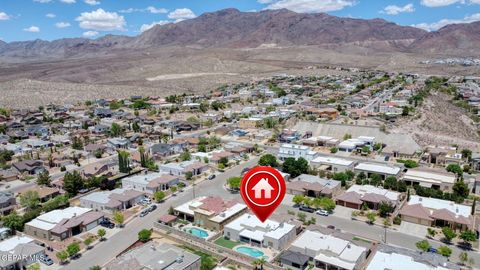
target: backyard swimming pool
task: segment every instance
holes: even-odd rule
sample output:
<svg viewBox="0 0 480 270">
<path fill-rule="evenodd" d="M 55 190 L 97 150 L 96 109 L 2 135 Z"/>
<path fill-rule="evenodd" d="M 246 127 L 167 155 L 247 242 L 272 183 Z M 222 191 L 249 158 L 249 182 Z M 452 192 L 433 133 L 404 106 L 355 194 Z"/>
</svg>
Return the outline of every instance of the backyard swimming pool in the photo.
<svg viewBox="0 0 480 270">
<path fill-rule="evenodd" d="M 209 235 L 207 231 L 197 228 L 191 228 L 187 230 L 189 231 L 188 232 L 193 235 L 201 238 L 207 238 Z"/>
<path fill-rule="evenodd" d="M 235 249 L 236 251 L 247 255 L 253 257 L 257 258 L 260 257 L 264 256 L 264 254 L 263 252 L 259 250 L 254 248 L 246 247 L 242 246 Z"/>
</svg>

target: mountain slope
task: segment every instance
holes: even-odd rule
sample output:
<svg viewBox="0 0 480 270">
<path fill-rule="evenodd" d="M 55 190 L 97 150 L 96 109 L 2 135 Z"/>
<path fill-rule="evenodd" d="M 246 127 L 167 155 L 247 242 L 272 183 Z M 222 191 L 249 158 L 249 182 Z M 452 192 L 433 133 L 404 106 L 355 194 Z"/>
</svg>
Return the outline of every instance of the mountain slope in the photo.
<svg viewBox="0 0 480 270">
<path fill-rule="evenodd" d="M 450 53 L 455 54 L 456 52 L 473 53 L 479 54 L 478 50 L 480 42 L 480 21 L 467 24 L 456 24 L 448 25 L 438 30 L 438 31 L 429 33 L 418 39 L 409 46 L 412 51 L 419 51 L 431 53 Z"/>
<path fill-rule="evenodd" d="M 378 40 L 377 41 L 414 39 L 422 37 L 426 32 L 417 28 L 401 26 L 380 19 L 368 20 L 335 17 L 323 13 L 317 14 L 301 14 L 286 10 L 271 10 L 259 12 L 241 12 L 235 9 L 227 9 L 212 13 L 206 13 L 195 19 L 173 24 L 155 26 L 138 37 L 134 42 L 136 47 L 149 46 L 180 45 L 199 45 L 205 47 L 257 47 L 263 44 L 276 44 L 284 46 L 301 45 L 315 45 L 337 43 L 345 43 Z"/>
</svg>

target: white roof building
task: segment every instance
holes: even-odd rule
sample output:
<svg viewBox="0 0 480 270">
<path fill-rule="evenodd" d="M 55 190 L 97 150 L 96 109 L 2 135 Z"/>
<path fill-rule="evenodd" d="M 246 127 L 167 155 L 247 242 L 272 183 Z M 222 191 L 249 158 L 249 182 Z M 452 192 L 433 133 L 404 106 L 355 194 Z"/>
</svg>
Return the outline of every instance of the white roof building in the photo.
<svg viewBox="0 0 480 270">
<path fill-rule="evenodd" d="M 366 269 L 367 270 L 381 270 L 385 269 L 394 270 L 402 270 L 406 269 L 411 270 L 460 270 L 459 266 L 453 263 L 448 262 L 447 259 L 437 254 L 429 253 L 422 253 L 406 249 L 383 245 L 380 245 L 377 251 L 374 255 Z"/>
<path fill-rule="evenodd" d="M 262 244 L 264 246 L 268 246 L 278 250 L 280 250 L 284 248 L 295 238 L 296 232 L 295 226 L 291 224 L 282 222 L 282 223 L 268 219 L 264 222 L 261 222 L 256 216 L 249 214 L 244 214 L 228 224 L 224 228 L 224 236 L 235 241 L 240 241 L 250 243 Z"/>
<path fill-rule="evenodd" d="M 356 269 L 357 264 L 365 259 L 367 248 L 362 246 L 358 246 L 346 240 L 316 231 L 311 231 L 307 230 L 295 241 L 291 245 L 290 250 L 293 251 L 308 255 L 317 261 L 328 265 L 338 267 L 338 268 L 351 270 Z"/>
<path fill-rule="evenodd" d="M 356 171 L 361 171 L 369 173 L 373 173 L 381 175 L 396 176 L 400 173 L 401 169 L 400 167 L 383 164 L 375 163 L 371 163 L 365 162 L 357 165 L 355 168 Z"/>
<path fill-rule="evenodd" d="M 91 208 L 86 208 L 74 206 L 65 209 L 59 210 L 54 210 L 41 215 L 26 224 L 40 229 L 46 230 L 50 230 L 54 228 L 60 222 L 65 219 L 70 219 L 74 217 L 77 217 L 91 211 Z"/>
</svg>

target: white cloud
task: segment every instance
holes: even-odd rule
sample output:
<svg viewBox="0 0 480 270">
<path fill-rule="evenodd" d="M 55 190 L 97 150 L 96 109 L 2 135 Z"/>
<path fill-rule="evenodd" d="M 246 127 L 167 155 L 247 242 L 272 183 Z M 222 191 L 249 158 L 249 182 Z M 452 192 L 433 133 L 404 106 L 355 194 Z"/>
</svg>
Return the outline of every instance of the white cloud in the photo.
<svg viewBox="0 0 480 270">
<path fill-rule="evenodd" d="M 60 0 L 60 2 L 67 4 L 72 4 L 76 3 L 76 0 Z"/>
<path fill-rule="evenodd" d="M 49 18 L 55 18 L 56 16 L 56 15 L 52 13 L 50 13 L 46 14 L 46 17 Z"/>
<path fill-rule="evenodd" d="M 151 13 L 155 14 L 162 13 L 167 13 L 168 11 L 167 9 L 163 8 L 156 8 L 152 6 L 148 6 L 150 7 L 147 7 L 147 10 Z"/>
<path fill-rule="evenodd" d="M 83 36 L 87 38 L 92 38 L 99 35 L 99 32 L 95 31 L 87 31 L 83 33 Z"/>
<path fill-rule="evenodd" d="M 480 4 L 480 0 L 422 0 L 421 3 L 423 5 L 429 7 L 441 7 L 448 6 L 454 4 Z"/>
<path fill-rule="evenodd" d="M 414 27 L 420 28 L 429 31 L 434 31 L 439 29 L 447 25 L 451 24 L 470 23 L 478 21 L 480 21 L 480 13 L 478 13 L 471 15 L 467 16 L 462 19 L 444 19 L 437 22 L 431 23 L 423 23 L 412 25 Z"/>
<path fill-rule="evenodd" d="M 86 4 L 94 6 L 95 5 L 99 5 L 100 3 L 99 1 L 93 0 L 84 0 L 84 1 Z"/>
<path fill-rule="evenodd" d="M 411 3 L 404 6 L 390 5 L 384 8 L 385 9 L 381 11 L 381 13 L 385 13 L 391 15 L 397 15 L 401 13 L 411 13 L 415 11 L 413 4 L 412 5 Z"/>
<path fill-rule="evenodd" d="M 187 8 L 180 8 L 182 9 L 177 9 L 169 13 L 168 16 L 169 19 L 174 19 L 176 23 L 187 19 L 192 19 L 196 17 L 196 16 L 193 12 L 193 11 Z"/>
<path fill-rule="evenodd" d="M 355 0 L 279 0 L 275 1 L 263 0 L 259 0 L 260 3 L 268 3 L 267 9 L 281 9 L 285 8 L 299 13 L 310 13 L 327 12 L 341 10 L 347 7 L 353 6 L 358 2 Z"/>
<path fill-rule="evenodd" d="M 40 28 L 36 26 L 31 26 L 27 28 L 22 29 L 24 30 L 23 31 L 35 33 L 40 32 Z"/>
<path fill-rule="evenodd" d="M 7 14 L 4 12 L 0 12 L 0 21 L 9 20 L 11 17 Z"/>
<path fill-rule="evenodd" d="M 168 13 L 168 9 L 162 8 L 158 8 L 151 6 L 149 6 L 149 7 L 141 9 L 142 8 L 131 8 L 120 10 L 119 13 L 126 13 L 143 12 L 147 12 L 155 14 L 166 13 Z"/>
<path fill-rule="evenodd" d="M 58 28 L 66 28 L 71 26 L 71 24 L 67 22 L 59 22 L 54 25 Z"/>
<path fill-rule="evenodd" d="M 157 25 L 164 25 L 169 23 L 173 23 L 172 22 L 167 20 L 163 20 L 161 21 L 153 22 L 150 24 L 143 24 L 140 29 L 141 33 L 142 32 L 146 31 L 152 28 Z"/>
<path fill-rule="evenodd" d="M 79 26 L 83 29 L 87 29 L 99 31 L 109 31 L 118 30 L 123 31 L 126 24 L 124 17 L 119 15 L 115 12 L 107 12 L 100 8 L 95 11 L 89 12 L 84 12 L 78 17 L 75 20 L 79 22 Z"/>
<path fill-rule="evenodd" d="M 33 0 L 34 2 L 41 3 L 48 3 L 52 1 L 53 0 Z"/>
</svg>

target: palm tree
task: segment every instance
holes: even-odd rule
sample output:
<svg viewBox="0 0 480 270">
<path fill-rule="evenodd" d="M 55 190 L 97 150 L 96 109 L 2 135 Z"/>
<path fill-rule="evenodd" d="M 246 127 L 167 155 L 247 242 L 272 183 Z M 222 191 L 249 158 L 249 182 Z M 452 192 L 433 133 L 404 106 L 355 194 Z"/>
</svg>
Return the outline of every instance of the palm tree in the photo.
<svg viewBox="0 0 480 270">
<path fill-rule="evenodd" d="M 259 266 L 260 266 L 260 270 L 261 270 L 265 269 L 263 268 L 264 264 L 266 264 L 267 261 L 266 260 L 264 257 L 262 257 L 256 260 L 254 261 L 256 261 L 256 265 Z"/>
</svg>

